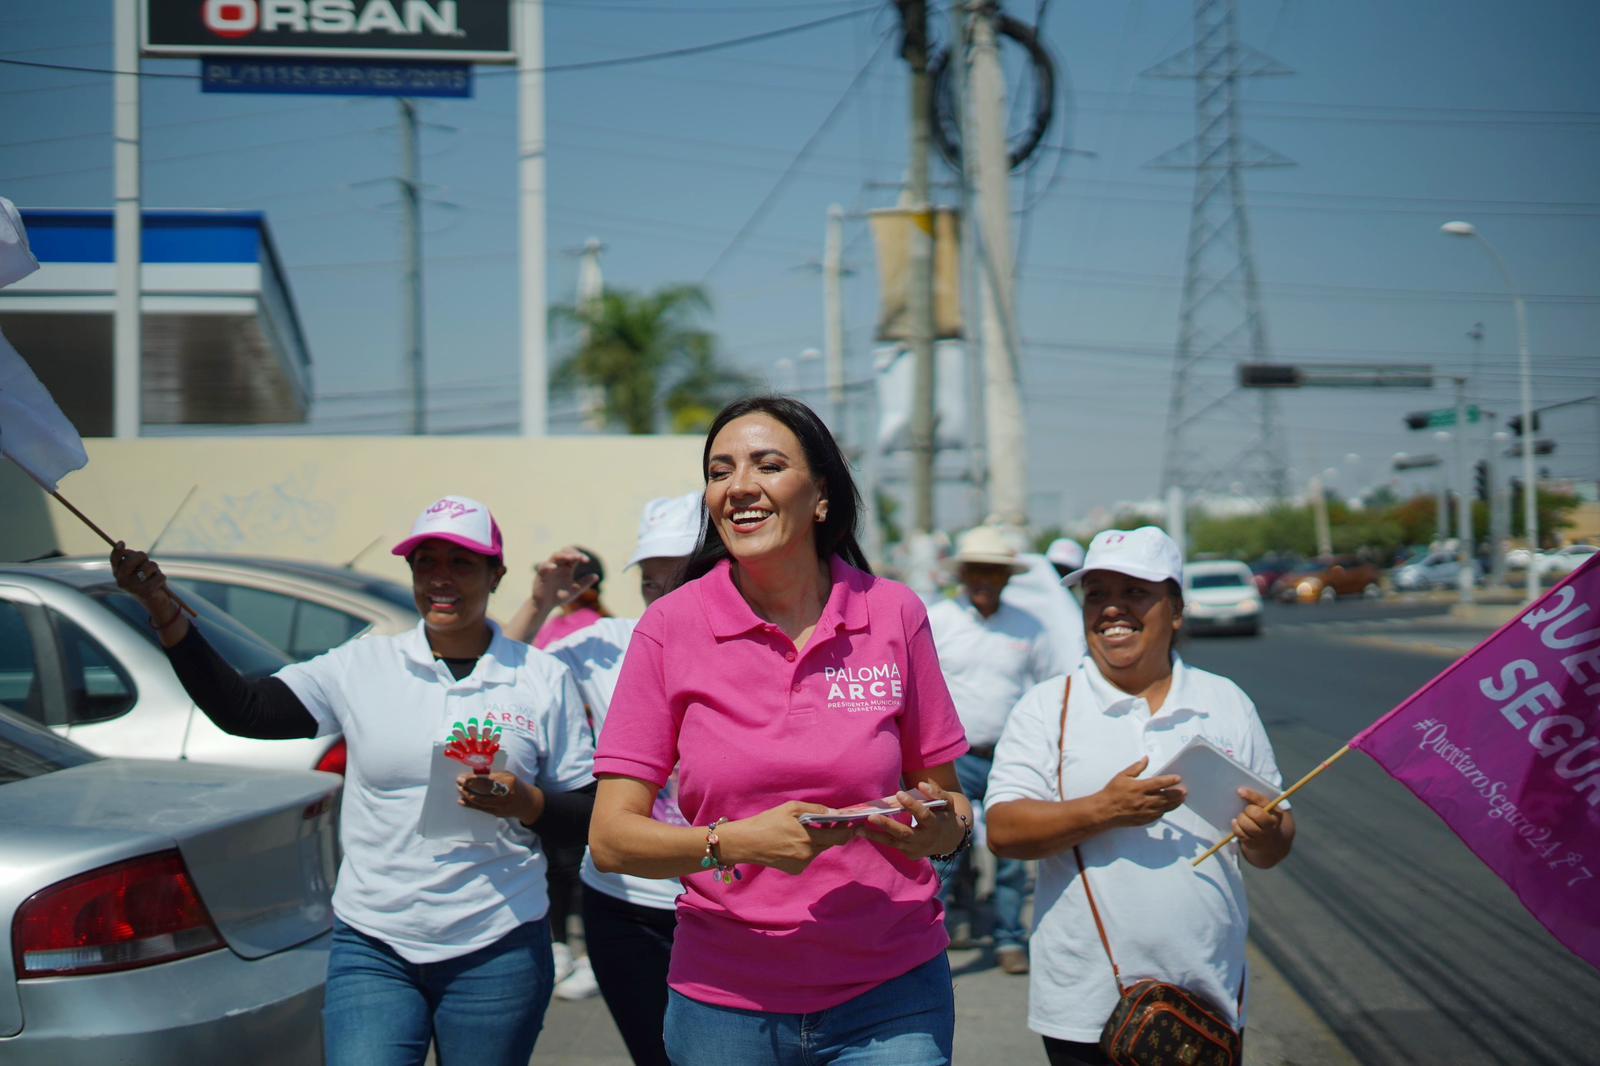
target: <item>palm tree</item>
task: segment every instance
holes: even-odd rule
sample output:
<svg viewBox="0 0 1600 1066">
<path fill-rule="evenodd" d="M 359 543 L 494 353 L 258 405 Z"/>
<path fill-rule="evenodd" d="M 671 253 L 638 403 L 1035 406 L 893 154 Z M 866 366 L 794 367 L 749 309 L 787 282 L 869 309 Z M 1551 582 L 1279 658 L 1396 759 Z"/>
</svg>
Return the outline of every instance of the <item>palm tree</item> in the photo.
<svg viewBox="0 0 1600 1066">
<path fill-rule="evenodd" d="M 668 412 L 674 432 L 702 431 L 725 400 L 750 386 L 750 378 L 718 360 L 714 335 L 697 324 L 711 308 L 704 290 L 694 285 L 673 285 L 643 294 L 621 289 L 609 289 L 582 305 L 555 308 L 551 315 L 578 328 L 578 345 L 556 368 L 551 382 L 558 387 L 589 386 L 600 390 L 606 422 L 620 424 L 630 435 L 655 433 L 662 408 Z"/>
</svg>

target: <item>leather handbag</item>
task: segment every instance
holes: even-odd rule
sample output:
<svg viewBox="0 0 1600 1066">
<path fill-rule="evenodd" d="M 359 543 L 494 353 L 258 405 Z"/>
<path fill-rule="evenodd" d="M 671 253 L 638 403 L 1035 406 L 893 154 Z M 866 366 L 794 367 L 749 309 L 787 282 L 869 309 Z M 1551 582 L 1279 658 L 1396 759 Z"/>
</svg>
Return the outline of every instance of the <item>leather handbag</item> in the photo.
<svg viewBox="0 0 1600 1066">
<path fill-rule="evenodd" d="M 1087 875 L 1079 847 L 1072 848 L 1093 919 L 1119 991 L 1118 1002 L 1102 1032 L 1099 1047 L 1115 1066 L 1238 1066 L 1241 1055 L 1241 1036 L 1215 1009 L 1178 985 L 1147 978 L 1125 985 L 1116 962 Z M 1068 677 L 1061 713 L 1061 748 L 1058 766 L 1058 795 L 1064 799 L 1064 767 L 1067 708 L 1072 684 Z M 1242 1005 L 1243 985 L 1241 980 L 1239 1000 Z"/>
</svg>

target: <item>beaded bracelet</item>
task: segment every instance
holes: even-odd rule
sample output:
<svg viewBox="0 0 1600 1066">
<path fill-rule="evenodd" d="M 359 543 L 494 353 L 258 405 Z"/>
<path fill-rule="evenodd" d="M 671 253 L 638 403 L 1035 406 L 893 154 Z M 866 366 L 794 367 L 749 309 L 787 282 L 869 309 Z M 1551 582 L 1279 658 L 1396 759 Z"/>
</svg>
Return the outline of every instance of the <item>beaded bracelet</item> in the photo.
<svg viewBox="0 0 1600 1066">
<path fill-rule="evenodd" d="M 700 866 L 704 869 L 715 869 L 714 876 L 724 884 L 730 884 L 735 880 L 742 880 L 742 874 L 733 866 L 724 864 L 718 850 L 720 840 L 716 831 L 717 827 L 729 821 L 725 816 L 711 823 L 707 828 L 705 850 Z"/>
<path fill-rule="evenodd" d="M 957 845 L 949 853 L 931 855 L 929 859 L 939 862 L 946 862 L 954 858 L 970 846 L 973 837 L 971 820 L 967 816 L 959 814 L 955 815 L 963 826 L 963 834 Z"/>
</svg>

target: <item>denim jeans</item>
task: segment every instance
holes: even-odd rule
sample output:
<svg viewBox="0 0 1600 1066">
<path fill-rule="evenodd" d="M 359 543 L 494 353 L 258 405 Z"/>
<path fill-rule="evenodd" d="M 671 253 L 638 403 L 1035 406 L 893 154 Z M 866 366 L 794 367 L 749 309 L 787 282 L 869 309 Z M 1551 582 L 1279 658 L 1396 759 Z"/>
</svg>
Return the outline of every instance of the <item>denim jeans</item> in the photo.
<svg viewBox="0 0 1600 1066">
<path fill-rule="evenodd" d="M 945 1066 L 952 1061 L 954 1018 L 953 982 L 946 955 L 941 951 L 935 958 L 894 979 L 837 1006 L 813 1013 L 793 1014 L 745 1010 L 707 1005 L 670 990 L 665 1027 L 665 1042 L 674 1066 Z"/>
<path fill-rule="evenodd" d="M 1023 904 L 1028 890 L 1028 868 L 1024 860 L 996 858 L 993 938 L 996 949 L 1021 947 L 1027 939 L 1022 919 Z M 954 869 L 946 874 L 941 891 L 941 900 L 947 912 L 956 909 L 966 910 L 976 926 L 977 915 L 971 849 L 961 852 Z M 956 771 L 962 790 L 970 799 L 983 801 L 993 760 L 966 753 L 956 760 Z"/>
<path fill-rule="evenodd" d="M 335 920 L 323 1014 L 326 1066 L 422 1066 L 431 1040 L 435 1043 L 439 1066 L 528 1066 L 551 995 L 554 977 L 549 924 L 543 920 L 526 923 L 494 943 L 469 954 L 444 961 L 418 964 L 406 961 L 388 945 Z"/>
</svg>

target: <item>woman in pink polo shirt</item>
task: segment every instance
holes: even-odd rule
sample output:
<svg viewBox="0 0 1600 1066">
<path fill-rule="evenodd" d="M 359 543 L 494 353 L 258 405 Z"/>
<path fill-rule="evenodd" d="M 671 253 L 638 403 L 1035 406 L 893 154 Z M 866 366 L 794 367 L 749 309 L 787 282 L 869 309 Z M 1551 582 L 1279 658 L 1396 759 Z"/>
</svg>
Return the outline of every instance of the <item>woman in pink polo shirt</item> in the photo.
<svg viewBox="0 0 1600 1066">
<path fill-rule="evenodd" d="M 776 396 L 731 403 L 712 423 L 704 451 L 706 527 L 680 587 L 652 604 L 634 631 L 595 764 L 601 781 L 589 843 L 601 870 L 682 881 L 665 1032 L 668 1055 L 682 1064 L 829 1063 L 930 1065 L 950 1062 L 955 1011 L 936 876 L 929 859 L 948 857 L 970 841 L 971 812 L 952 765 L 968 747 L 942 676 L 922 603 L 907 588 L 872 575 L 855 539 L 860 502 L 846 462 L 824 424 L 803 404 Z M 907 813 L 856 827 L 810 828 L 798 818 L 886 799 Z M 651 820 L 651 801 L 678 764 L 679 802 L 690 828 Z"/>
</svg>

